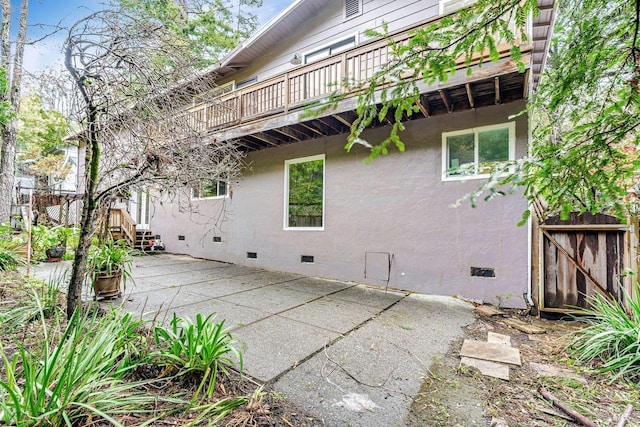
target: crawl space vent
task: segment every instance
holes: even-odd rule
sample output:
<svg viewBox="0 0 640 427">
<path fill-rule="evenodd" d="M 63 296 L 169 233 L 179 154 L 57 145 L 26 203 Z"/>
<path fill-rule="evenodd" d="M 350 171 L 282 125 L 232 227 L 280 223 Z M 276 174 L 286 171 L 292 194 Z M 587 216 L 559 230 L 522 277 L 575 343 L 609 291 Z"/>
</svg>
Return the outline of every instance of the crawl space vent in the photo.
<svg viewBox="0 0 640 427">
<path fill-rule="evenodd" d="M 218 236 L 214 236 L 213 238 L 213 242 L 217 243 L 221 243 L 222 241 L 222 237 Z"/>
<path fill-rule="evenodd" d="M 183 235 L 179 235 L 178 238 L 179 241 L 183 241 L 185 240 L 185 236 Z"/>
<path fill-rule="evenodd" d="M 252 259 L 256 259 L 257 257 L 257 253 L 255 252 L 247 252 L 247 258 Z"/>
<path fill-rule="evenodd" d="M 471 267 L 471 276 L 478 277 L 483 277 L 492 278 L 496 277 L 494 268 L 493 268 Z"/>
<path fill-rule="evenodd" d="M 301 263 L 314 263 L 314 256 L 306 255 L 302 255 L 301 258 Z"/>
</svg>

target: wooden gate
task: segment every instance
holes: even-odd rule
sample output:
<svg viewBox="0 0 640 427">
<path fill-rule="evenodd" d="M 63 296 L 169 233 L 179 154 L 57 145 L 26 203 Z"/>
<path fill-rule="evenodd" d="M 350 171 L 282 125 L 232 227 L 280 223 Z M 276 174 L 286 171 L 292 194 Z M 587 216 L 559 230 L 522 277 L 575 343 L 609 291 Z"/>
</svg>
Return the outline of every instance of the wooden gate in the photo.
<svg viewBox="0 0 640 427">
<path fill-rule="evenodd" d="M 637 239 L 633 223 L 621 224 L 617 218 L 602 214 L 592 215 L 573 215 L 567 220 L 560 220 L 558 216 L 550 218 L 539 226 L 540 285 L 538 298 L 540 311 L 567 312 L 575 311 L 576 307 L 589 308 L 588 297 L 599 293 L 609 298 L 613 298 L 625 305 L 625 295 L 631 295 L 633 277 L 628 273 L 636 270 L 636 253 Z"/>
</svg>

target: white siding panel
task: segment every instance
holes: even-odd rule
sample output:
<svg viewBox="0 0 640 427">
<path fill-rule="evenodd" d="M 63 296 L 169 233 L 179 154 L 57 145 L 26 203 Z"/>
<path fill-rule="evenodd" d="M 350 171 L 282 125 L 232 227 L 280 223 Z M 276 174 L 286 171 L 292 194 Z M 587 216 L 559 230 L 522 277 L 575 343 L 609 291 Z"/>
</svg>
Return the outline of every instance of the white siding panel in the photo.
<svg viewBox="0 0 640 427">
<path fill-rule="evenodd" d="M 318 47 L 353 34 L 358 34 L 359 44 L 366 40 L 362 33 L 367 29 L 378 28 L 385 22 L 389 25 L 389 30 L 394 31 L 411 26 L 421 21 L 437 16 L 438 12 L 438 0 L 365 0 L 363 7 L 363 13 L 359 16 L 346 20 L 344 18 L 344 0 L 329 0 L 323 12 L 307 22 L 276 46 L 264 48 L 268 52 L 246 68 L 230 78 L 238 81 L 258 74 L 258 81 L 264 81 L 270 77 L 290 70 L 295 67 L 289 62 L 295 53 L 302 55 L 313 50 Z"/>
</svg>

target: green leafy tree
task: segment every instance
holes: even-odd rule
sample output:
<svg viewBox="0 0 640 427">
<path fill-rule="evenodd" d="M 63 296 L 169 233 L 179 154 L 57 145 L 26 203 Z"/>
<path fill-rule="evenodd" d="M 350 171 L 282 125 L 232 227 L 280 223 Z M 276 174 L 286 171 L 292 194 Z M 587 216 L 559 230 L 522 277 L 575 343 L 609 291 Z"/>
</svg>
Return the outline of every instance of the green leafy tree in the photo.
<svg viewBox="0 0 640 427">
<path fill-rule="evenodd" d="M 22 99 L 21 110 L 18 115 L 17 136 L 17 143 L 21 152 L 18 158 L 22 163 L 27 164 L 30 172 L 39 177 L 41 182 L 49 176 L 54 176 L 60 179 L 64 179 L 70 169 L 69 165 L 64 163 L 64 155 L 56 154 L 54 150 L 66 144 L 62 139 L 69 134 L 69 128 L 65 117 L 58 111 L 45 109 L 42 101 L 39 96 L 32 94 Z"/>
<path fill-rule="evenodd" d="M 638 144 L 640 120 L 640 94 L 638 83 L 640 76 L 640 2 L 619 0 L 559 0 L 554 38 L 547 70 L 536 93 L 530 101 L 526 111 L 534 117 L 534 129 L 530 155 L 511 164 L 499 163 L 493 169 L 493 176 L 467 197 L 474 203 L 481 196 L 487 199 L 522 186 L 528 198 L 542 207 L 541 214 L 558 213 L 567 214 L 571 211 L 606 211 L 623 215 L 637 210 L 637 195 L 640 191 Z M 369 161 L 387 153 L 392 146 L 403 152 L 405 147 L 401 137 L 406 118 L 418 113 L 419 82 L 446 82 L 462 60 L 470 74 L 472 61 L 482 53 L 491 61 L 499 60 L 498 44 L 511 44 L 510 54 L 522 72 L 525 66 L 521 61 L 520 40 L 526 41 L 526 18 L 538 13 L 536 0 L 478 0 L 471 6 L 415 31 L 407 43 L 389 42 L 394 60 L 376 72 L 372 78 L 361 82 L 344 82 L 350 91 L 358 91 L 357 118 L 348 137 L 347 150 L 357 143 L 370 147 Z M 362 138 L 362 132 L 375 121 L 386 119 L 392 122 L 388 136 L 375 145 Z M 347 95 L 335 94 L 317 112 L 332 108 Z M 386 37 L 384 27 L 382 32 L 368 31 L 370 37 Z M 515 171 L 504 177 L 502 172 Z"/>
<path fill-rule="evenodd" d="M 243 12 L 242 7 L 258 7 L 262 6 L 262 0 L 239 0 L 237 14 L 228 3 L 222 0 L 123 0 L 114 0 L 114 5 L 123 9 L 126 13 L 155 22 L 160 22 L 172 33 L 178 38 L 188 40 L 195 52 L 200 52 L 200 66 L 203 67 L 220 61 L 224 55 L 236 46 L 238 42 L 248 37 L 255 31 L 258 22 L 255 14 Z"/>
</svg>

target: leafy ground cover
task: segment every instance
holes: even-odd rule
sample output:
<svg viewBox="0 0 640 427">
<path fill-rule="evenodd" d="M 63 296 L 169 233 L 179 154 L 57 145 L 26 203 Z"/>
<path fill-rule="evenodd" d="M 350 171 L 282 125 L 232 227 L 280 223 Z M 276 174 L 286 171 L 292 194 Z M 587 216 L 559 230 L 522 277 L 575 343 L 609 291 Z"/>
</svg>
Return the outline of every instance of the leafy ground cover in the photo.
<svg viewBox="0 0 640 427">
<path fill-rule="evenodd" d="M 149 327 L 126 313 L 102 310 L 96 305 L 90 305 L 67 321 L 62 309 L 65 301 L 58 291 L 59 283 L 46 284 L 37 280 L 26 278 L 14 271 L 0 272 L 0 327 L 3 331 L 0 338 L 0 424 L 25 426 L 48 425 L 100 426 L 113 425 L 139 426 L 210 425 L 234 426 L 321 425 L 317 420 L 303 413 L 284 399 L 226 365 L 234 358 L 241 360 L 241 354 L 235 349 L 233 338 L 222 322 L 212 317 L 198 316 L 194 321 L 175 317 L 167 327 Z"/>
</svg>

